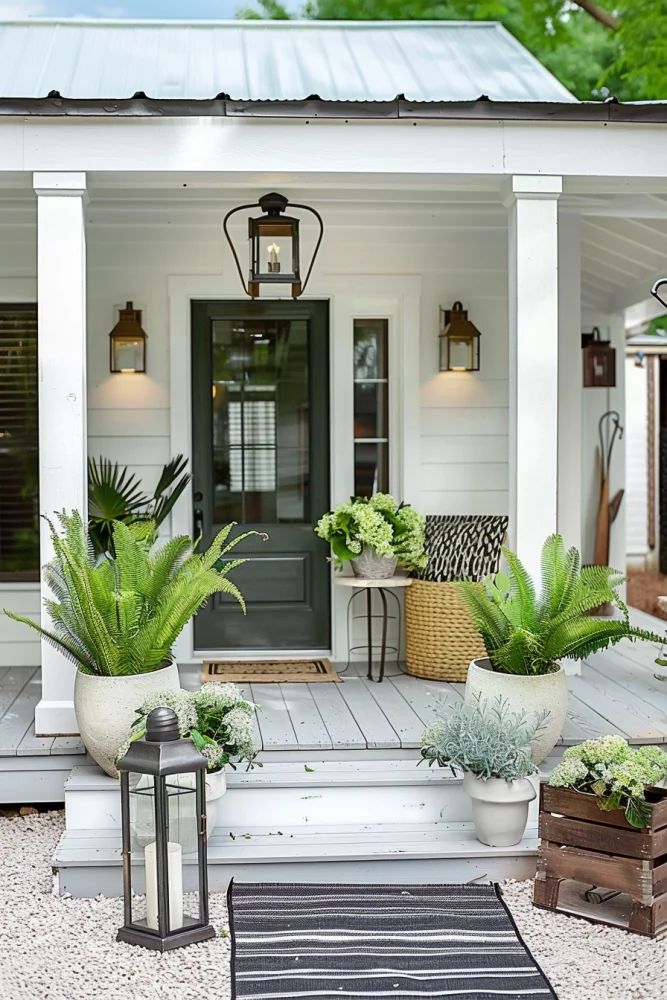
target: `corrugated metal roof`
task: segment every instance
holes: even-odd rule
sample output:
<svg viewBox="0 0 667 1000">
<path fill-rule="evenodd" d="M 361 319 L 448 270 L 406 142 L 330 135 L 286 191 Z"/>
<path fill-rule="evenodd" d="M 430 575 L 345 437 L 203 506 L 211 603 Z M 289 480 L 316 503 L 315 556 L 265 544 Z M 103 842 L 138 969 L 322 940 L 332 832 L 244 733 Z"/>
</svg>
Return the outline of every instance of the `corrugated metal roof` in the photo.
<svg viewBox="0 0 667 1000">
<path fill-rule="evenodd" d="M 69 99 L 124 99 L 140 91 L 159 99 L 207 99 L 223 92 L 238 100 L 299 100 L 315 94 L 325 100 L 387 101 L 402 93 L 410 101 L 469 101 L 483 94 L 497 101 L 572 101 L 576 99 L 501 25 L 491 22 L 472 22 L 172 21 L 34 19 L 0 21 L 0 98 L 36 98 L 55 90 Z"/>
</svg>

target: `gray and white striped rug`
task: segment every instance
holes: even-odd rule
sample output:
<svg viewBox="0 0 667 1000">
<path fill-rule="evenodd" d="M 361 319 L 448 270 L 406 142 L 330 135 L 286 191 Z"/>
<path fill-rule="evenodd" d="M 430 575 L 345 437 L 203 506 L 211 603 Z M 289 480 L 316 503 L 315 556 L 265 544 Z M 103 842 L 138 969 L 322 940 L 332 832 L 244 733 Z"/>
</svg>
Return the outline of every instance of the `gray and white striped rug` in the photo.
<svg viewBox="0 0 667 1000">
<path fill-rule="evenodd" d="M 557 995 L 522 941 L 497 887 L 490 885 L 371 885 L 231 883 L 228 894 L 230 927 L 232 936 L 232 1000 L 279 1000 L 398 997 L 402 998 L 445 997 L 451 1000 L 543 1000 Z"/>
</svg>

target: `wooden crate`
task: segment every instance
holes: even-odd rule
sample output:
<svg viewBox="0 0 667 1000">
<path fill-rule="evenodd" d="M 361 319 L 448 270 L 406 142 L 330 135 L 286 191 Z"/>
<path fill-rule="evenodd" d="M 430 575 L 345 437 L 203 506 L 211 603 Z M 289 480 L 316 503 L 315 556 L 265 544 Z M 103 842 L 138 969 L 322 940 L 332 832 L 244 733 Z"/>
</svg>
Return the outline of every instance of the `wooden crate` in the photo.
<svg viewBox="0 0 667 1000">
<path fill-rule="evenodd" d="M 650 825 L 643 829 L 634 828 L 627 822 L 622 809 L 607 813 L 599 808 L 595 796 L 570 790 L 543 785 L 541 789 L 539 831 L 541 839 L 534 890 L 534 902 L 537 906 L 585 917 L 596 922 L 622 926 L 630 931 L 654 937 L 667 936 L 667 789 L 649 788 L 646 795 L 651 811 Z M 592 895 L 604 902 L 591 901 L 591 887 L 599 887 L 601 891 Z M 588 889 L 589 899 L 583 898 Z"/>
</svg>

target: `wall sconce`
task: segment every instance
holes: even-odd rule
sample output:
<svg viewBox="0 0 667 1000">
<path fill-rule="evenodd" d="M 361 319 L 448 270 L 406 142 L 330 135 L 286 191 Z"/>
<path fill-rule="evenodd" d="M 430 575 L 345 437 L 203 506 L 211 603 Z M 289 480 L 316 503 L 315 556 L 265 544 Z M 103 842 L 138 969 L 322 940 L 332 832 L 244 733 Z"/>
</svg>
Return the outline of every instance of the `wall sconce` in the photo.
<svg viewBox="0 0 667 1000">
<path fill-rule="evenodd" d="M 468 318 L 468 314 L 460 301 L 455 301 L 451 309 L 440 308 L 440 332 L 439 337 L 440 359 L 440 371 L 480 371 L 480 332 Z"/>
<path fill-rule="evenodd" d="M 316 210 L 306 205 L 292 204 L 292 208 L 312 213 L 319 225 L 319 233 L 305 279 L 301 281 L 299 230 L 299 218 L 284 214 L 289 202 L 283 195 L 274 192 L 262 196 L 257 203 L 240 206 L 229 211 L 223 221 L 223 230 L 231 250 L 244 291 L 253 299 L 259 296 L 261 284 L 290 284 L 292 298 L 298 298 L 305 289 L 321 244 L 324 229 L 322 218 Z M 228 222 L 235 213 L 258 207 L 262 210 L 263 216 L 248 218 L 248 231 L 250 258 L 248 283 L 244 278 L 238 255 L 228 230 Z"/>
<path fill-rule="evenodd" d="M 128 301 L 125 308 L 119 310 L 119 319 L 109 335 L 110 339 L 110 373 L 146 373 L 146 346 L 147 336 L 141 327 L 142 311 L 134 309 L 132 301 Z"/>
<path fill-rule="evenodd" d="M 595 326 L 590 333 L 582 333 L 583 369 L 583 387 L 614 387 L 616 383 L 616 351 L 611 346 L 611 340 L 602 340 L 599 328 Z"/>
</svg>

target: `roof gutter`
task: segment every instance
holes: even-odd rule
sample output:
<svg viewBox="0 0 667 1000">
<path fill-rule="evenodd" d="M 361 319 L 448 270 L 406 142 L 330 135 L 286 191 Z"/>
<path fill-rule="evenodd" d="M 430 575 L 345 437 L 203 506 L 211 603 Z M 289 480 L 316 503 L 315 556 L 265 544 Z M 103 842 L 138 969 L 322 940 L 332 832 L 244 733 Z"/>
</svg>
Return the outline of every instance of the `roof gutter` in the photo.
<svg viewBox="0 0 667 1000">
<path fill-rule="evenodd" d="M 317 94 L 301 100 L 234 100 L 224 93 L 205 100 L 151 98 L 141 91 L 126 99 L 91 99 L 65 98 L 54 90 L 46 98 L 0 98 L 0 117 L 68 117 L 87 118 L 135 117 L 154 118 L 194 117 L 259 118 L 303 120 L 393 120 L 416 121 L 450 120 L 495 121 L 616 122 L 643 124 L 667 124 L 667 103 L 622 103 L 613 98 L 604 102 L 545 102 L 493 101 L 485 96 L 466 102 L 413 102 L 400 95 L 389 101 L 336 101 L 321 99 Z"/>
</svg>

